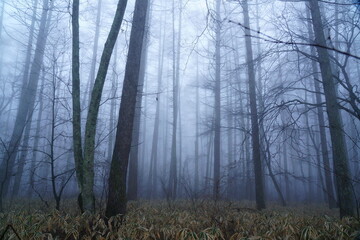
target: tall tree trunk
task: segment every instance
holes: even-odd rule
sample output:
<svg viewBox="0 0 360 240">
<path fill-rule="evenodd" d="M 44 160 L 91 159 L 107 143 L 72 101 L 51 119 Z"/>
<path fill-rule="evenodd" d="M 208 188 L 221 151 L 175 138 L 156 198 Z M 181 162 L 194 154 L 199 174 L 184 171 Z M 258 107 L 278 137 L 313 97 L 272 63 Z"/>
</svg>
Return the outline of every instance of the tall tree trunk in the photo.
<svg viewBox="0 0 360 240">
<path fill-rule="evenodd" d="M 30 134 L 32 119 L 33 110 L 28 112 L 28 122 L 25 128 L 22 145 L 22 150 L 18 161 L 18 165 L 15 178 L 14 180 L 14 184 L 12 194 L 13 197 L 18 195 L 19 190 L 24 167 L 26 163 L 26 158 L 29 146 L 28 147 L 29 142 Z M 29 73 L 29 66 L 30 65 L 26 64 L 23 77 L 23 85 L 25 88 L 28 81 Z M 28 45 L 26 60 L 30 62 L 32 47 L 32 36 L 29 39 L 30 48 Z M 47 22 L 46 27 L 46 34 L 48 34 L 51 20 L 52 16 L 52 11 L 50 11 Z M 33 16 L 35 19 L 33 19 L 32 24 L 32 26 L 35 22 L 36 17 L 36 10 L 33 11 Z M 54 5 L 54 1 L 52 1 L 51 4 L 50 9 L 52 9 Z M 36 8 L 37 4 L 37 0 L 36 0 L 34 4 L 34 8 Z M 33 36 L 33 31 L 31 31 L 31 36 L 32 34 Z"/>
<path fill-rule="evenodd" d="M 329 154 L 327 143 L 326 130 L 324 115 L 323 111 L 323 107 L 320 106 L 322 102 L 321 90 L 320 88 L 318 72 L 318 66 L 316 62 L 312 59 L 312 67 L 314 82 L 314 87 L 316 100 L 316 104 L 318 104 L 317 111 L 317 118 L 319 126 L 319 130 L 320 140 L 322 159 L 324 167 L 326 190 L 327 200 L 330 208 L 336 208 L 336 201 L 333 190 L 333 183 L 331 173 Z M 309 21 L 308 32 L 310 39 L 314 39 L 314 34 Z M 311 52 L 312 56 L 315 56 L 315 48 L 311 46 Z M 310 19 L 310 12 L 307 8 L 307 18 Z"/>
<path fill-rule="evenodd" d="M 52 84 L 51 94 L 50 117 L 51 124 L 50 127 L 50 131 L 49 148 L 50 148 L 48 153 L 47 156 L 49 158 L 50 166 L 50 173 L 51 185 L 52 193 L 56 203 L 56 209 L 60 211 L 60 197 L 57 192 L 57 184 L 56 179 L 57 177 L 55 171 L 56 171 L 55 166 L 55 141 L 56 135 L 55 137 L 56 121 L 56 105 L 57 94 L 56 90 L 57 88 L 55 72 L 55 65 L 53 62 L 52 71 L 52 80 L 51 84 Z"/>
<path fill-rule="evenodd" d="M 315 41 L 319 46 L 316 47 L 319 61 L 326 104 L 326 108 L 329 121 L 333 155 L 334 169 L 335 172 L 338 198 L 340 210 L 340 217 L 349 216 L 354 216 L 354 197 L 352 191 L 351 182 L 348 164 L 348 158 L 346 144 L 343 132 L 343 126 L 342 119 L 337 100 L 337 96 L 335 84 L 335 79 L 333 78 L 331 64 L 329 54 L 327 50 L 321 46 L 326 46 L 326 42 L 323 31 L 323 27 L 321 17 L 319 6 L 317 0 L 310 0 L 309 4 L 312 18 L 313 28 L 315 36 Z"/>
<path fill-rule="evenodd" d="M 227 107 L 228 105 L 227 118 L 227 149 L 228 153 L 227 154 L 228 158 L 227 167 L 227 198 L 231 198 L 234 197 L 234 190 L 233 183 L 234 179 L 232 178 L 236 175 L 234 175 L 235 167 L 233 155 L 233 115 L 232 107 L 233 103 L 231 91 L 231 84 L 229 81 L 227 88 Z M 229 62 L 231 61 L 227 61 L 225 62 Z"/>
<path fill-rule="evenodd" d="M 72 123 L 73 129 L 73 148 L 75 164 L 78 187 L 82 193 L 83 175 L 83 158 L 82 142 L 81 133 L 81 117 L 80 94 L 80 65 L 79 52 L 80 48 L 79 41 L 79 0 L 73 0 L 72 13 L 72 113 L 73 119 Z M 79 200 L 82 200 L 80 194 L 79 196 Z M 81 212 L 84 209 L 80 206 Z"/>
<path fill-rule="evenodd" d="M 118 54 L 118 44 L 115 45 L 113 63 L 112 81 L 111 96 L 110 109 L 109 128 L 109 132 L 110 132 L 108 145 L 107 154 L 107 158 L 110 163 L 112 155 L 114 140 L 115 136 L 114 129 L 116 127 L 115 123 L 116 95 L 118 88 L 118 75 L 116 71 Z"/>
<path fill-rule="evenodd" d="M 250 107 L 251 112 L 252 144 L 253 160 L 254 166 L 255 182 L 256 204 L 258 210 L 264 209 L 265 207 L 264 185 L 263 178 L 263 171 L 260 152 L 261 152 L 259 134 L 259 127 L 257 107 L 256 86 L 254 66 L 252 48 L 249 18 L 248 5 L 246 0 L 241 3 L 243 3 L 245 34 L 246 54 L 246 58 L 248 70 L 248 83 L 249 87 Z"/>
<path fill-rule="evenodd" d="M 199 119 L 200 109 L 199 90 L 200 86 L 199 81 L 199 65 L 198 56 L 197 54 L 196 73 L 196 121 L 195 140 L 195 172 L 194 177 L 195 175 L 194 184 L 194 189 L 196 194 L 198 193 L 199 187 L 199 162 L 200 158 L 199 151 L 199 137 L 200 139 L 199 132 Z"/>
<path fill-rule="evenodd" d="M 33 63 L 32 63 L 28 82 L 27 87 L 21 91 L 19 105 L 16 117 L 15 124 L 9 145 L 8 150 L 4 156 L 0 169 L 0 198 L 2 201 L 3 193 L 7 192 L 9 184 L 8 179 L 10 172 L 13 168 L 23 132 L 24 129 L 28 121 L 28 114 L 33 111 L 34 107 L 39 77 L 41 70 L 47 37 L 48 32 L 46 27 L 48 19 L 48 15 L 49 9 L 48 4 L 48 0 L 43 0 L 43 9 L 41 17 L 38 35 Z M 1 201 L 0 203 L 0 211 L 2 210 Z"/>
<path fill-rule="evenodd" d="M 240 164 L 241 162 L 242 174 L 242 178 L 241 186 L 244 186 L 245 191 L 243 191 L 243 195 L 241 196 L 249 196 L 249 191 L 248 190 L 249 186 L 249 182 L 247 182 L 248 178 L 247 169 L 247 162 L 250 157 L 249 153 L 248 142 L 248 137 L 247 137 L 245 132 L 241 130 L 240 135 L 240 143 L 242 143 L 241 147 L 246 150 L 241 150 L 240 152 L 240 156 L 238 156 L 239 162 Z M 239 90 L 238 99 L 238 104 L 236 104 L 237 111 L 239 111 L 240 112 L 239 117 L 239 125 L 242 127 L 246 128 L 245 117 L 245 112 L 243 102 L 243 97 L 241 93 L 240 95 L 242 84 L 239 70 L 236 70 L 237 71 L 235 75 L 236 86 L 237 86 Z M 239 53 L 237 48 L 239 44 L 237 40 L 233 40 L 232 42 L 232 46 L 235 50 L 234 51 L 234 58 L 235 68 L 238 69 L 239 64 Z"/>
<path fill-rule="evenodd" d="M 73 7 L 72 21 L 73 33 L 73 68 L 72 72 L 73 78 L 73 127 L 74 149 L 74 156 L 76 165 L 76 169 L 80 191 L 79 200 L 80 209 L 83 211 L 95 212 L 95 199 L 93 190 L 94 182 L 94 160 L 95 144 L 96 128 L 101 97 L 104 84 L 107 73 L 110 60 L 120 29 L 127 3 L 127 0 L 119 0 L 117 6 L 114 19 L 103 50 L 97 74 L 91 95 L 90 103 L 86 121 L 84 143 L 84 149 L 82 152 L 81 135 L 80 80 L 79 67 L 79 0 L 73 0 Z"/>
<path fill-rule="evenodd" d="M 105 215 L 108 217 L 114 216 L 118 214 L 125 214 L 127 201 L 126 198 L 126 179 L 132 136 L 135 111 L 138 89 L 141 60 L 141 56 L 145 33 L 146 18 L 149 1 L 147 0 L 136 0 L 132 27 L 129 46 L 128 57 L 126 65 L 119 115 L 115 144 L 111 165 L 109 181 L 109 189 L 108 200 Z"/>
<path fill-rule="evenodd" d="M 19 192 L 22 177 L 28 151 L 29 145 L 30 134 L 32 122 L 32 116 L 29 116 L 29 119 L 25 129 L 22 143 L 20 155 L 18 158 L 17 164 L 17 168 L 15 174 L 14 184 L 12 190 L 12 198 L 17 197 Z"/>
<path fill-rule="evenodd" d="M 145 78 L 146 68 L 148 52 L 148 39 L 149 29 L 150 9 L 147 14 L 147 15 L 144 39 L 142 49 L 140 65 L 139 81 L 138 86 L 138 91 L 135 109 L 134 123 L 132 141 L 132 146 L 130 152 L 129 174 L 128 195 L 128 200 L 137 200 L 138 184 L 138 176 L 139 154 L 140 132 L 141 118 L 142 100 Z"/>
<path fill-rule="evenodd" d="M 170 141 L 168 140 L 169 134 L 169 91 L 166 91 L 164 99 L 164 103 L 163 105 L 165 109 L 164 115 L 164 119 L 165 129 L 163 133 L 163 157 L 163 165 L 162 172 L 165 173 L 167 169 L 168 157 L 168 145 Z M 168 78 L 165 78 L 166 84 L 165 89 L 169 89 L 169 82 Z"/>
<path fill-rule="evenodd" d="M 147 142 L 147 130 L 148 126 L 146 118 L 143 118 L 141 129 L 142 128 L 141 132 L 142 134 L 142 140 L 140 160 L 138 168 L 140 173 L 143 174 L 145 173 L 145 164 L 148 160 L 147 154 L 148 156 L 147 149 L 148 151 Z M 146 109 L 148 109 L 148 98 L 145 94 L 145 96 L 143 96 L 144 105 L 143 103 L 144 114 L 146 117 Z M 148 85 L 146 80 L 144 83 L 144 92 L 148 92 Z"/>
<path fill-rule="evenodd" d="M 3 25 L 4 12 L 5 6 L 5 1 L 2 1 L 0 4 L 1 4 L 0 11 L 0 48 L 3 48 L 3 41 L 2 37 Z M 3 55 L 3 49 L 0 54 L 0 76 L 2 75 Z"/>
<path fill-rule="evenodd" d="M 312 162 L 312 154 L 310 148 L 310 129 L 309 114 L 309 110 L 308 106 L 305 106 L 305 110 L 304 115 L 305 119 L 305 123 L 307 131 L 304 133 L 306 134 L 305 138 L 305 142 L 306 146 L 305 145 L 305 150 L 307 154 L 307 158 L 308 176 L 308 201 L 311 203 L 314 199 L 315 201 L 314 190 L 314 185 L 315 181 L 313 179 L 313 174 L 312 167 L 313 169 Z M 308 102 L 308 94 L 306 89 L 304 93 L 305 97 L 305 102 Z M 308 89 L 308 87 L 306 83 L 305 84 L 305 88 Z"/>
<path fill-rule="evenodd" d="M 173 13 L 172 12 L 173 20 L 172 18 L 173 38 L 173 44 L 172 48 L 173 52 L 173 119 L 171 147 L 171 153 L 170 172 L 168 189 L 168 193 L 172 199 L 176 198 L 177 188 L 177 171 L 178 173 L 177 166 L 177 136 L 178 106 L 179 84 L 179 80 L 176 73 L 176 57 L 175 42 L 176 44 L 175 37 L 175 1 L 173 1 L 172 9 Z"/>
<path fill-rule="evenodd" d="M 286 111 L 281 111 L 280 114 L 281 123 L 282 127 L 282 138 L 280 148 L 282 153 L 280 157 L 281 157 L 283 165 L 284 172 L 283 175 L 283 183 L 285 187 L 284 192 L 285 192 L 286 200 L 290 202 L 290 195 L 291 197 L 290 190 L 289 171 L 289 167 L 288 148 L 291 146 L 288 142 L 288 131 L 287 118 Z M 281 89 L 283 89 L 284 83 L 283 78 L 283 74 L 281 58 L 279 53 L 280 49 L 277 52 L 277 57 L 279 61 L 278 72 L 278 84 L 280 85 Z M 281 101 L 285 101 L 284 96 L 281 96 Z"/>
<path fill-rule="evenodd" d="M 264 140 L 265 148 L 264 152 L 265 152 L 264 160 L 268 168 L 269 174 L 272 181 L 274 185 L 275 189 L 279 196 L 281 201 L 282 206 L 286 206 L 286 202 L 282 192 L 280 186 L 273 173 L 271 163 L 271 162 L 270 143 L 268 138 L 265 137 Z"/>
<path fill-rule="evenodd" d="M 91 95 L 90 94 L 92 91 L 95 79 L 96 64 L 97 62 L 98 47 L 100 28 L 101 11 L 102 7 L 102 0 L 98 0 L 97 11 L 96 23 L 94 41 L 92 57 L 91 62 L 90 71 L 88 81 L 87 92 L 88 102 L 83 101 L 83 105 L 89 103 L 91 99 L 90 100 Z M 86 98 L 86 94 L 85 94 L 83 99 L 85 100 Z"/>
<path fill-rule="evenodd" d="M 214 91 L 215 99 L 214 103 L 215 105 L 214 112 L 215 110 L 214 131 L 214 172 L 213 195 L 214 199 L 219 199 L 220 195 L 220 158 L 221 138 L 220 134 L 221 120 L 221 110 L 220 112 L 221 104 L 221 82 L 220 84 L 221 78 L 221 54 L 220 50 L 221 38 L 221 17 L 220 8 L 221 0 L 216 0 L 216 13 L 215 46 L 215 86 Z"/>
<path fill-rule="evenodd" d="M 180 73 L 181 51 L 182 31 L 182 15 L 183 11 L 182 0 L 179 0 L 179 10 L 178 31 L 177 46 L 176 55 L 177 53 L 176 62 L 176 77 L 178 93 L 178 118 L 179 124 L 178 122 L 179 144 L 178 155 L 179 169 L 177 175 L 178 173 L 178 179 L 182 180 L 183 175 L 182 170 L 183 172 L 182 159 L 182 123 L 181 100 L 181 96 Z M 179 188 L 178 193 L 180 190 Z"/>
<path fill-rule="evenodd" d="M 34 139 L 33 150 L 31 160 L 31 164 L 29 174 L 29 186 L 28 193 L 27 195 L 31 198 L 33 192 L 35 177 L 36 166 L 37 160 L 37 154 L 38 150 L 41 131 L 41 125 L 43 110 L 44 101 L 43 96 L 45 77 L 45 72 L 43 68 L 42 71 L 42 78 L 41 82 L 39 96 L 38 94 L 39 108 L 36 123 L 36 127 Z"/>
<path fill-rule="evenodd" d="M 37 22 L 37 18 L 38 0 L 35 0 L 33 7 L 32 15 L 29 33 L 29 37 L 27 47 L 25 61 L 24 69 L 22 75 L 21 93 L 23 91 L 27 88 L 27 86 L 29 78 L 29 72 L 31 64 L 31 59 L 33 47 L 34 34 L 35 30 L 35 23 Z M 30 128 L 31 122 L 29 118 L 29 122 L 27 125 L 25 129 L 25 135 L 29 135 Z M 25 137 L 23 141 L 23 146 L 27 147 L 28 138 L 27 136 L 27 140 Z M 9 182 L 7 182 L 5 186 L 6 189 L 4 193 L 6 193 L 8 189 L 7 190 Z M 21 154 L 21 158 L 20 156 L 21 161 L 20 162 L 23 160 L 24 154 Z M 14 153 L 16 155 L 14 156 L 16 159 L 17 153 Z M 0 28 L 2 27 L 0 24 Z M 1 71 L 0 69 L 0 73 L 1 75 Z M 18 175 L 15 176 L 19 177 Z M 1 65 L 0 68 L 2 67 Z"/>
<path fill-rule="evenodd" d="M 157 177 L 158 159 L 158 146 L 159 136 L 160 114 L 160 105 L 162 84 L 163 72 L 164 61 L 165 49 L 164 45 L 165 41 L 165 28 L 163 27 L 161 21 L 160 32 L 159 48 L 158 50 L 159 54 L 157 79 L 158 79 L 156 102 L 156 109 L 154 127 L 152 141 L 152 145 L 150 162 L 149 177 L 148 185 L 149 197 L 152 198 L 156 192 L 156 181 Z"/>
</svg>

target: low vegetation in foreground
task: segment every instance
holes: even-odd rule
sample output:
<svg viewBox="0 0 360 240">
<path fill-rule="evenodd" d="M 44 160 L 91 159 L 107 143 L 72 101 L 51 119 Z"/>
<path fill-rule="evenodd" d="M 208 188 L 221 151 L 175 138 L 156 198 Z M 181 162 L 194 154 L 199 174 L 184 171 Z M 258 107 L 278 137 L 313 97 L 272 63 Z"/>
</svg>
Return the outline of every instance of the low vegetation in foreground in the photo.
<svg viewBox="0 0 360 240">
<path fill-rule="evenodd" d="M 34 204 L 18 204 L 18 209 L 0 214 L 0 239 L 49 239 L 154 239 L 277 239 L 360 239 L 360 223 L 358 219 L 352 218 L 338 219 L 337 210 L 330 210 L 323 206 L 318 205 L 285 207 L 269 206 L 267 210 L 259 212 L 249 203 L 201 201 L 195 202 L 186 201 L 168 202 L 157 201 L 149 202 L 145 201 L 129 203 L 128 213 L 121 224 L 122 219 L 117 217 L 106 220 L 101 213 L 94 215 L 80 214 L 76 207 L 76 202 L 65 202 L 63 208 L 67 211 L 43 210 L 29 210 Z"/>
</svg>

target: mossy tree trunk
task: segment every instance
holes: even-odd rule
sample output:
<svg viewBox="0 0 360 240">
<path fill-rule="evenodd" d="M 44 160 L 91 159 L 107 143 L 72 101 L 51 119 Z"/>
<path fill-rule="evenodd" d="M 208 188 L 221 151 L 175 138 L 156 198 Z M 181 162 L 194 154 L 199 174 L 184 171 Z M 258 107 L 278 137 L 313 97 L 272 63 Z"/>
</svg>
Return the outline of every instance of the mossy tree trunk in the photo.
<svg viewBox="0 0 360 240">
<path fill-rule="evenodd" d="M 73 62 L 72 77 L 73 84 L 72 88 L 73 108 L 73 126 L 74 156 L 78 183 L 80 190 L 79 201 L 80 209 L 83 211 L 95 212 L 95 199 L 93 190 L 94 182 L 94 161 L 95 143 L 96 129 L 101 97 L 103 88 L 109 65 L 110 60 L 120 29 L 127 3 L 127 0 L 119 0 L 117 6 L 114 19 L 103 50 L 95 82 L 92 90 L 88 113 L 86 121 L 84 144 L 84 148 L 82 147 L 81 134 L 81 112 L 80 99 L 79 48 L 79 0 L 74 0 L 73 3 L 72 24 L 73 30 L 73 51 L 72 56 Z"/>
</svg>

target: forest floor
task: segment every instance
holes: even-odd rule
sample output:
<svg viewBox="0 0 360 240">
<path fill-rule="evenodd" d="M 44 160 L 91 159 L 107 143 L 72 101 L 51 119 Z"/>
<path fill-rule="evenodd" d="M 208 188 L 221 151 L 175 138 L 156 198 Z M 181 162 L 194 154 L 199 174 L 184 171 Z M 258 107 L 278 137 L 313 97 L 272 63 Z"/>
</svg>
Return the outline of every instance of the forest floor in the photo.
<svg viewBox="0 0 360 240">
<path fill-rule="evenodd" d="M 251 203 L 227 202 L 220 202 L 198 200 L 194 201 L 178 201 L 174 202 L 158 201 L 148 201 L 130 202 L 128 206 L 128 212 L 122 225 L 119 218 L 112 218 L 106 222 L 101 214 L 91 215 L 79 214 L 75 201 L 66 201 L 62 207 L 65 211 L 48 210 L 37 206 L 32 203 L 22 203 L 12 204 L 16 210 L 0 213 L 0 239 L 102 239 L 219 239 L 338 239 L 360 239 L 360 221 L 354 218 L 344 218 L 340 220 L 338 216 L 338 209 L 330 210 L 324 206 L 316 205 L 300 205 L 289 207 L 282 207 L 275 205 L 269 205 L 267 210 L 258 212 Z"/>
</svg>

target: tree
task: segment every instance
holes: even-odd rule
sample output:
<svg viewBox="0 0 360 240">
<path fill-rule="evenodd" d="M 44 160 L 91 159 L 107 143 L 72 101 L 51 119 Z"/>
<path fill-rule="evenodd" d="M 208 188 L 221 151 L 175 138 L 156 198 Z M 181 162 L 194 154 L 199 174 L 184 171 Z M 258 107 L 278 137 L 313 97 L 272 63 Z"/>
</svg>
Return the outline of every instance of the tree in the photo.
<svg viewBox="0 0 360 240">
<path fill-rule="evenodd" d="M 12 196 L 17 196 L 19 190 L 25 164 L 26 164 L 26 157 L 28 152 L 29 146 L 28 147 L 29 142 L 31 126 L 33 113 L 34 109 L 29 112 L 27 123 L 23 134 L 22 149 L 20 156 L 18 160 L 18 164 L 13 187 Z M 34 4 L 33 16 L 30 29 L 29 44 L 27 47 L 27 51 L 25 64 L 22 83 L 23 87 L 25 88 L 28 82 L 29 74 L 29 69 L 32 49 L 32 45 L 34 30 L 34 26 L 36 18 L 37 0 L 36 0 Z M 47 22 L 46 27 L 46 31 L 48 35 L 52 16 L 52 11 L 50 11 Z M 54 1 L 52 1 L 49 9 L 53 9 L 54 5 Z M 38 79 L 41 76 L 39 75 Z"/>
<path fill-rule="evenodd" d="M 143 42 L 141 57 L 139 79 L 137 101 L 136 101 L 134 122 L 134 126 L 132 140 L 132 148 L 130 154 L 129 175 L 128 196 L 129 200 L 137 200 L 138 184 L 138 176 L 139 154 L 140 131 L 141 119 L 141 108 L 142 102 L 143 90 L 145 79 L 146 66 L 148 51 L 148 40 L 147 42 L 149 31 L 148 33 L 148 28 L 146 28 L 145 39 Z M 149 14 L 148 12 L 146 21 L 148 24 Z"/>
<path fill-rule="evenodd" d="M 56 209 L 60 211 L 60 202 L 65 188 L 68 183 L 72 177 L 74 173 L 74 169 L 67 169 L 68 166 L 64 166 L 65 169 L 61 168 L 56 168 L 56 164 L 63 156 L 67 154 L 68 150 L 64 153 L 57 153 L 56 149 L 58 148 L 59 143 L 59 139 L 63 140 L 61 134 L 61 130 L 57 130 L 64 124 L 59 119 L 58 113 L 59 111 L 58 107 L 62 105 L 58 90 L 61 77 L 62 76 L 58 76 L 57 70 L 58 66 L 58 56 L 54 55 L 52 61 L 51 89 L 49 103 L 50 101 L 50 136 L 46 139 L 49 144 L 49 149 L 47 152 L 43 152 L 48 160 L 46 163 L 50 165 L 50 178 L 52 193 L 56 203 Z"/>
<path fill-rule="evenodd" d="M 220 8 L 221 0 L 216 0 L 216 16 L 215 43 L 215 85 L 214 92 L 215 96 L 214 121 L 214 167 L 213 172 L 214 170 L 214 176 L 213 195 L 214 199 L 218 199 L 220 196 L 220 159 L 221 137 L 220 129 L 221 125 L 221 82 L 221 53 L 220 49 L 221 39 L 221 21 Z"/>
<path fill-rule="evenodd" d="M 88 81 L 87 92 L 88 90 L 88 95 L 87 97 L 85 94 L 83 98 L 85 103 L 85 98 L 86 100 L 88 96 L 88 102 L 90 102 L 91 99 L 89 98 L 91 97 L 90 93 L 92 90 L 94 84 L 96 67 L 98 51 L 98 47 L 100 28 L 101 11 L 102 7 L 102 0 L 98 0 L 97 11 L 95 33 L 94 38 L 94 42 L 92 55 L 91 62 L 90 71 Z"/>
<path fill-rule="evenodd" d="M 331 175 L 330 163 L 329 154 L 327 143 L 325 123 L 323 108 L 321 105 L 322 99 L 320 87 L 318 72 L 318 66 L 316 60 L 311 61 L 312 70 L 314 74 L 314 86 L 316 102 L 318 104 L 317 111 L 317 118 L 319 126 L 320 143 L 321 147 L 321 152 L 323 163 L 325 170 L 325 175 L 326 191 L 329 208 L 336 208 L 336 201 L 333 190 L 333 183 Z M 311 24 L 310 21 L 308 25 L 309 38 L 312 39 L 314 38 L 314 34 L 311 28 Z M 315 57 L 315 48 L 311 46 L 311 54 Z M 308 8 L 307 11 L 307 16 L 310 20 L 310 13 Z"/>
<path fill-rule="evenodd" d="M 252 49 L 251 37 L 250 28 L 249 17 L 248 4 L 246 0 L 242 1 L 245 32 L 246 56 L 248 76 L 248 82 L 250 103 L 251 119 L 251 128 L 252 144 L 252 148 L 255 178 L 256 205 L 258 210 L 264 209 L 266 207 L 265 204 L 264 187 L 263 176 L 264 178 L 260 152 L 261 152 L 259 131 L 259 127 L 257 107 L 256 86 L 254 64 Z"/>
<path fill-rule="evenodd" d="M 115 144 L 111 164 L 109 180 L 109 188 L 108 199 L 105 214 L 108 217 L 114 216 L 118 214 L 125 214 L 127 202 L 126 197 L 126 182 L 129 157 L 131 146 L 136 103 L 138 89 L 140 70 L 141 56 L 145 32 L 146 18 L 149 2 L 148 0 L 137 0 L 135 4 L 135 8 L 132 26 L 127 60 L 119 113 Z"/>
<path fill-rule="evenodd" d="M 38 103 L 39 101 L 38 113 L 36 123 L 36 127 L 33 146 L 33 150 L 31 158 L 31 163 L 29 176 L 29 180 L 28 197 L 31 197 L 33 192 L 34 187 L 35 173 L 36 170 L 35 167 L 37 159 L 37 154 L 39 145 L 41 128 L 41 124 L 43 112 L 44 98 L 43 94 L 44 90 L 45 75 L 44 70 L 43 68 L 42 71 L 42 76 L 40 88 L 40 91 L 38 95 Z"/>
<path fill-rule="evenodd" d="M 348 157 L 345 139 L 344 136 L 342 119 L 337 100 L 337 95 L 334 76 L 333 75 L 332 68 L 328 51 L 323 46 L 327 46 L 323 30 L 324 30 L 318 2 L 317 0 L 310 0 L 309 3 L 315 37 L 315 42 L 317 45 L 316 49 L 318 54 L 318 59 L 320 66 L 326 104 L 326 108 L 329 122 L 330 131 L 332 146 L 334 169 L 336 180 L 338 198 L 340 210 L 340 217 L 349 216 L 354 216 L 354 197 L 352 191 L 351 182 L 348 164 Z"/>
<path fill-rule="evenodd" d="M 4 13 L 5 5 L 5 1 L 2 1 L 0 9 L 0 47 L 2 47 L 2 39 L 3 23 Z M 0 77 L 2 74 L 2 64 L 3 56 L 1 52 L 0 57 Z"/>
<path fill-rule="evenodd" d="M 73 31 L 72 36 L 72 89 L 73 111 L 73 143 L 76 172 L 80 194 L 78 199 L 81 211 L 95 212 L 95 199 L 93 190 L 94 180 L 94 162 L 95 140 L 97 120 L 102 92 L 109 65 L 110 60 L 122 22 L 127 3 L 127 0 L 119 0 L 117 6 L 114 19 L 103 50 L 97 74 L 92 91 L 86 122 L 84 142 L 84 148 L 82 147 L 81 126 L 80 86 L 80 82 L 79 37 L 79 0 L 74 0 L 72 11 L 72 27 Z"/>
<path fill-rule="evenodd" d="M 199 61 L 198 56 L 197 54 L 196 71 L 196 109 L 195 113 L 196 115 L 196 119 L 195 142 L 195 164 L 194 185 L 195 193 L 197 193 L 199 189 L 199 157 L 200 159 L 199 148 L 200 147 L 199 140 L 200 136 L 199 135 L 199 126 L 200 122 L 199 121 L 200 109 L 199 90 Z"/>
<path fill-rule="evenodd" d="M 149 180 L 148 185 L 149 195 L 151 198 L 154 194 L 153 192 L 156 187 L 157 172 L 158 164 L 158 149 L 159 135 L 160 113 L 160 104 L 162 99 L 160 94 L 162 87 L 163 74 L 164 58 L 164 53 L 165 49 L 164 45 L 165 41 L 165 29 L 161 24 L 160 28 L 159 43 L 159 49 L 158 70 L 157 75 L 158 81 L 157 86 L 156 109 L 154 127 L 153 133 L 150 164 L 149 175 Z"/>
<path fill-rule="evenodd" d="M 43 8 L 41 16 L 35 51 L 29 74 L 29 78 L 25 88 L 22 89 L 14 127 L 8 148 L 1 164 L 0 171 L 0 211 L 2 211 L 2 202 L 3 194 L 7 191 L 9 184 L 8 180 L 10 173 L 13 169 L 17 153 L 23 133 L 25 127 L 34 108 L 35 101 L 38 83 L 39 78 L 44 55 L 48 32 L 47 24 L 50 20 L 48 17 L 49 9 L 48 0 L 43 0 Z"/>
</svg>

